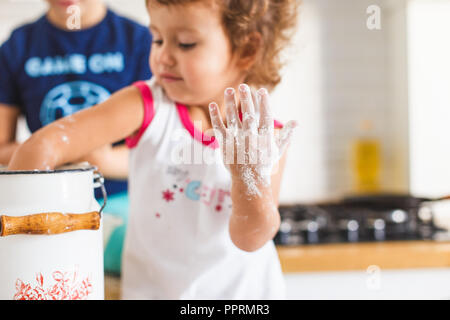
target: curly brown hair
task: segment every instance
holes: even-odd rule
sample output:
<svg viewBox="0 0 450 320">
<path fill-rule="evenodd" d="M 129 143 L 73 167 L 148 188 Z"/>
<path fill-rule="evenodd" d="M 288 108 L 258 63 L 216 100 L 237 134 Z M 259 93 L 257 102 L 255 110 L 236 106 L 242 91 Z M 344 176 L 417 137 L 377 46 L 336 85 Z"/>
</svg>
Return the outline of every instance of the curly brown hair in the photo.
<svg viewBox="0 0 450 320">
<path fill-rule="evenodd" d="M 281 81 L 280 71 L 284 63 L 281 58 L 281 52 L 289 42 L 296 25 L 300 0 L 146 0 L 148 6 L 150 1 L 154 1 L 161 5 L 182 5 L 197 2 L 203 2 L 218 5 L 222 13 L 222 23 L 231 45 L 232 52 L 237 52 L 243 56 L 248 55 L 255 55 L 255 60 L 246 75 L 245 82 L 253 86 L 264 86 L 271 90 Z"/>
</svg>

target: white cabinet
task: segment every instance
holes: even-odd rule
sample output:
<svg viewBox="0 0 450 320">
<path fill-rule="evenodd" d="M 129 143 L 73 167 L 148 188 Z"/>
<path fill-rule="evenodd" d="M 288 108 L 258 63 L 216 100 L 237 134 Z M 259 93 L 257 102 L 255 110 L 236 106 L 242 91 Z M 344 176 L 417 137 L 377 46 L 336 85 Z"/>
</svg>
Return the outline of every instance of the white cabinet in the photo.
<svg viewBox="0 0 450 320">
<path fill-rule="evenodd" d="M 287 289 L 287 299 L 330 299 L 334 300 L 353 299 L 386 299 L 390 300 L 407 299 L 450 299 L 450 268 L 438 269 L 440 268 L 418 269 L 390 270 L 382 270 L 374 268 L 367 271 L 323 272 L 317 272 L 287 273 L 284 275 Z"/>
<path fill-rule="evenodd" d="M 410 155 L 411 163 L 410 173 L 411 183 L 411 192 L 429 197 L 441 196 L 450 192 L 448 163 L 450 159 L 450 144 L 448 140 L 450 129 L 448 122 L 450 118 L 450 91 L 448 90 L 450 82 L 450 42 L 442 40 L 447 37 L 450 26 L 450 0 L 437 1 L 421 0 L 413 0 L 408 8 L 409 60 L 410 140 L 411 151 Z"/>
</svg>

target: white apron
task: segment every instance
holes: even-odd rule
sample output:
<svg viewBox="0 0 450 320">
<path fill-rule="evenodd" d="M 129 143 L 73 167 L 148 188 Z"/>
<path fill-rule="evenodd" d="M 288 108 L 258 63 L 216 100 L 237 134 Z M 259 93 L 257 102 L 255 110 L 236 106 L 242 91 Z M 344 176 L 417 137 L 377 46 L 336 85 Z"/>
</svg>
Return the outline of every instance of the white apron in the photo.
<svg viewBox="0 0 450 320">
<path fill-rule="evenodd" d="M 145 108 L 145 117 L 142 127 L 137 135 L 127 140 L 127 145 L 131 148 L 129 181 L 130 213 L 124 248 L 122 272 L 122 299 L 285 299 L 285 288 L 279 261 L 273 241 L 269 242 L 257 251 L 249 253 L 238 249 L 231 241 L 228 228 L 232 202 L 230 197 L 231 177 L 224 165 L 216 142 L 207 136 L 195 128 L 185 106 L 170 101 L 155 80 L 136 83 L 141 92 Z"/>
</svg>

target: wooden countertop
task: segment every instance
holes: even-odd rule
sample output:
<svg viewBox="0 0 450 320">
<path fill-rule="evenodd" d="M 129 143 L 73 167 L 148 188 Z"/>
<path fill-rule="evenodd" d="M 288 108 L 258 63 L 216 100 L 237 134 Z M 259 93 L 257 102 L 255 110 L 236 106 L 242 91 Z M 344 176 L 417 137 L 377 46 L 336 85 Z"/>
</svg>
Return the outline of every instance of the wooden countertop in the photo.
<svg viewBox="0 0 450 320">
<path fill-rule="evenodd" d="M 278 246 L 277 249 L 281 264 L 284 273 L 301 272 L 366 270 L 370 265 L 375 265 L 382 269 L 434 268 L 441 268 L 450 267 L 450 242 L 420 241 L 399 241 L 397 242 L 367 243 L 347 244 L 328 244 L 301 246 Z"/>
<path fill-rule="evenodd" d="M 400 241 L 396 242 L 341 244 L 330 244 L 295 246 L 276 246 L 281 264 L 284 273 L 303 272 L 367 270 L 368 266 L 375 265 L 382 269 L 438 268 L 443 268 L 450 267 L 450 242 L 420 241 Z M 105 275 L 105 300 L 115 300 L 120 299 L 120 278 L 113 275 Z"/>
<path fill-rule="evenodd" d="M 105 288 L 105 300 L 120 300 L 120 277 L 116 275 L 105 274 L 104 284 Z"/>
</svg>

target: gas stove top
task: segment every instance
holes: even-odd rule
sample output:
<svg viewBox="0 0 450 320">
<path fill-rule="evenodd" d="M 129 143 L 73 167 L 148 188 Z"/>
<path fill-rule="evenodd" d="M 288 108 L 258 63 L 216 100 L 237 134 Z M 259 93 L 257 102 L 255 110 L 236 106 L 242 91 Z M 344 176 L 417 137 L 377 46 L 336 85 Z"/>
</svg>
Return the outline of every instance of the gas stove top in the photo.
<svg viewBox="0 0 450 320">
<path fill-rule="evenodd" d="M 305 205 L 281 206 L 279 210 L 281 217 L 281 223 L 279 231 L 273 241 L 278 245 L 302 245 L 315 244 L 338 243 L 377 242 L 388 241 L 433 240 L 448 240 L 450 234 L 448 230 L 437 227 L 433 218 L 432 207 L 416 203 L 400 204 L 396 203 L 372 201 L 368 202 L 343 200 L 339 202 L 313 205 Z"/>
</svg>

